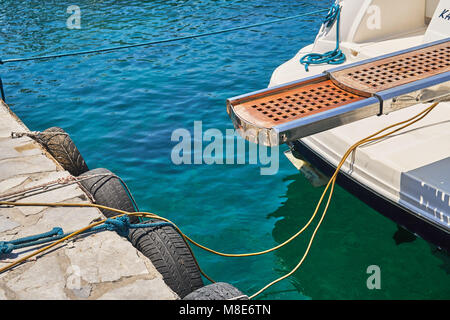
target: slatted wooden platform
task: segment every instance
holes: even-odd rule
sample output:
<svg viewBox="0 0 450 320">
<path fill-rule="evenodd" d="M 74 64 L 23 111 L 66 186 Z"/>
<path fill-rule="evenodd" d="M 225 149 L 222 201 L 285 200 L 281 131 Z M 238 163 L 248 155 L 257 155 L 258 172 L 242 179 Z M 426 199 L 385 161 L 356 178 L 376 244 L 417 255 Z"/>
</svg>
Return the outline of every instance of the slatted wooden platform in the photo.
<svg viewBox="0 0 450 320">
<path fill-rule="evenodd" d="M 253 142 L 273 144 L 273 137 L 277 138 L 279 144 L 371 116 L 396 110 L 416 103 L 428 101 L 446 94 L 450 94 L 450 38 L 433 43 L 424 45 L 327 71 L 322 74 L 277 87 L 262 90 L 233 98 L 227 100 L 227 110 L 236 128 L 243 130 L 255 129 L 257 134 L 245 134 L 246 138 L 264 135 L 272 138 L 252 138 Z M 392 97 L 406 96 L 408 101 L 392 106 Z M 386 107 L 383 111 L 383 103 Z"/>
</svg>

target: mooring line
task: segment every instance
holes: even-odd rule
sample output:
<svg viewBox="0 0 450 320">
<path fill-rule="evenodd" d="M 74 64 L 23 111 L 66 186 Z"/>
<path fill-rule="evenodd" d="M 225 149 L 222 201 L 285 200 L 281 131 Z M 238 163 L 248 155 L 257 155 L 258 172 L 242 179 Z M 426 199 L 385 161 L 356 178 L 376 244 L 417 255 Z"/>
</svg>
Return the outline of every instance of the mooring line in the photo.
<svg viewBox="0 0 450 320">
<path fill-rule="evenodd" d="M 327 12 L 329 9 L 322 9 L 288 17 L 276 19 L 259 23 L 230 28 L 214 31 L 191 35 L 151 41 L 142 43 L 119 46 L 89 50 L 56 54 L 52 55 L 37 56 L 31 57 L 7 59 L 3 60 L 0 59 L 0 64 L 15 62 L 19 62 L 35 60 L 43 60 L 71 56 L 81 55 L 95 53 L 101 53 L 130 48 L 146 46 L 165 43 L 197 38 L 231 32 L 265 25 L 277 23 L 323 12 Z"/>
<path fill-rule="evenodd" d="M 100 174 L 86 175 L 77 177 L 70 175 L 66 177 L 60 178 L 41 184 L 28 188 L 16 191 L 0 194 L 0 200 L 7 200 L 11 198 L 18 198 L 20 199 L 35 195 L 35 194 L 40 193 L 53 191 L 59 188 L 61 188 L 75 184 L 78 184 L 81 189 L 87 193 L 92 202 L 96 201 L 90 196 L 90 192 L 79 182 L 93 178 L 98 177 L 113 177 L 118 179 L 124 188 L 128 195 L 137 213 L 140 211 L 136 201 L 128 187 L 125 183 L 122 178 L 114 174 L 104 173 L 106 174 Z M 36 193 L 26 195 L 33 192 Z"/>
<path fill-rule="evenodd" d="M 258 23 L 220 30 L 197 34 L 172 38 L 155 40 L 153 41 L 135 44 L 88 50 L 62 53 L 50 55 L 16 58 L 6 59 L 4 60 L 0 59 L 0 65 L 11 63 L 29 61 L 45 60 L 63 57 L 74 56 L 98 53 L 105 53 L 123 49 L 126 49 L 138 47 L 143 47 L 152 45 L 172 42 L 197 38 L 220 34 L 241 30 L 277 23 L 315 14 L 328 11 L 328 9 L 322 9 L 288 17 L 276 19 L 260 23 Z M 2 80 L 0 79 L 0 91 L 2 100 L 6 101 Z"/>
<path fill-rule="evenodd" d="M 332 197 L 337 176 L 349 155 L 355 151 L 358 147 L 364 144 L 382 139 L 391 135 L 419 121 L 428 115 L 440 102 L 434 102 L 433 104 L 414 116 L 406 120 L 388 126 L 365 138 L 360 140 L 350 147 L 342 157 L 333 175 L 330 179 L 325 189 L 322 194 L 322 197 L 319 202 L 320 204 L 330 185 L 331 187 L 328 199 L 322 215 L 315 229 L 314 230 L 304 254 L 301 259 L 291 271 L 271 282 L 254 294 L 248 297 L 249 299 L 253 299 L 273 285 L 281 281 L 296 272 L 303 263 L 309 252 L 316 235 L 316 234 L 322 223 L 326 214 Z M 394 127 L 402 125 L 403 123 L 404 125 L 380 136 L 378 135 Z"/>
<path fill-rule="evenodd" d="M 323 23 L 323 25 L 329 28 L 336 22 L 336 46 L 334 50 L 323 53 L 310 53 L 305 55 L 300 59 L 300 63 L 304 65 L 306 71 L 309 71 L 309 64 L 322 64 L 326 63 L 335 65 L 344 63 L 346 60 L 346 56 L 339 47 L 340 41 L 340 35 L 339 31 L 341 6 L 337 3 L 332 6 Z"/>
</svg>

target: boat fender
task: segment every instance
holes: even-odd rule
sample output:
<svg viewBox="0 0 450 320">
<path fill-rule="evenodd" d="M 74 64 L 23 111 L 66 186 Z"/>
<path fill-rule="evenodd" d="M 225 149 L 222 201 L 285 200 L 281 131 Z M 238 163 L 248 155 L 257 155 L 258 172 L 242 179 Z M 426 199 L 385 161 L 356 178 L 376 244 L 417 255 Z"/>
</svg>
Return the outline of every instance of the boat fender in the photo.
<svg viewBox="0 0 450 320">
<path fill-rule="evenodd" d="M 70 137 L 62 128 L 56 127 L 50 127 L 37 135 L 37 141 L 42 144 L 45 148 L 65 170 L 74 176 L 78 176 L 83 173 L 89 170 L 84 160 L 79 151 Z"/>
<path fill-rule="evenodd" d="M 109 170 L 104 168 L 95 168 L 97 169 L 90 170 L 80 175 L 80 183 L 85 189 L 90 194 L 97 204 L 125 211 L 130 212 L 136 212 L 133 202 L 127 191 L 127 187 L 121 179 Z M 108 218 L 119 215 L 119 213 L 104 209 L 100 209 L 103 214 Z M 139 223 L 139 218 L 135 216 L 130 216 L 130 223 Z"/>
<path fill-rule="evenodd" d="M 132 229 L 129 234 L 129 239 L 135 248 L 152 261 L 153 264 L 162 276 L 166 284 L 181 298 L 182 298 L 204 285 L 198 265 L 190 249 L 184 239 L 172 225 L 164 225 L 162 226 L 154 226 Z M 149 220 L 153 222 L 158 222 L 158 220 Z M 149 223 L 149 221 L 145 221 L 141 223 Z"/>
<path fill-rule="evenodd" d="M 248 296 L 245 295 L 239 290 L 230 284 L 223 282 L 217 282 L 212 284 L 208 285 L 196 290 L 185 297 L 183 300 L 249 300 Z"/>
</svg>

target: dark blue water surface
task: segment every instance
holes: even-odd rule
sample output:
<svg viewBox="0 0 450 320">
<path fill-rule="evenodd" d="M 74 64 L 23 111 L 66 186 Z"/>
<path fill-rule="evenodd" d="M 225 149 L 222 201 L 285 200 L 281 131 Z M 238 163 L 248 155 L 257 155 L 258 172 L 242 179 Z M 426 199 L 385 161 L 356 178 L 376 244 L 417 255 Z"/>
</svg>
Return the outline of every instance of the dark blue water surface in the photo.
<svg viewBox="0 0 450 320">
<path fill-rule="evenodd" d="M 274 69 L 314 39 L 325 14 L 316 15 L 241 31 L 167 44 L 50 60 L 4 64 L 0 70 L 6 93 L 6 102 L 31 130 L 43 130 L 52 126 L 60 126 L 69 132 L 90 168 L 105 167 L 122 177 L 131 189 L 141 209 L 157 213 L 174 221 L 193 239 L 210 247 L 225 252 L 245 252 L 266 249 L 284 241 L 308 220 L 323 189 L 313 187 L 280 153 L 280 169 L 276 175 L 260 175 L 261 164 L 197 165 L 174 165 L 171 160 L 171 150 L 178 143 L 171 141 L 172 132 L 179 127 L 193 132 L 194 121 L 202 121 L 203 131 L 214 127 L 222 132 L 233 127 L 224 107 L 226 98 L 266 87 Z M 187 35 L 260 22 L 329 7 L 332 1 L 207 0 L 191 1 L 97 1 L 79 0 L 69 3 L 58 1 L 24 1 L 2 0 L 0 11 L 0 42 L 2 59 L 93 49 Z M 450 298 L 449 258 L 421 239 L 397 244 L 393 237 L 398 226 L 337 186 L 330 209 L 304 264 L 292 277 L 272 287 L 258 298 L 267 299 L 386 299 Z M 311 230 L 282 250 L 264 256 L 245 258 L 222 258 L 194 248 L 201 267 L 214 279 L 231 283 L 251 295 L 269 282 L 289 271 L 303 255 Z M 381 290 L 369 290 L 365 282 L 370 275 L 366 271 L 369 265 L 378 265 L 381 271 Z M 81 29 L 68 29 L 66 8 L 72 4 L 81 8 Z"/>
</svg>

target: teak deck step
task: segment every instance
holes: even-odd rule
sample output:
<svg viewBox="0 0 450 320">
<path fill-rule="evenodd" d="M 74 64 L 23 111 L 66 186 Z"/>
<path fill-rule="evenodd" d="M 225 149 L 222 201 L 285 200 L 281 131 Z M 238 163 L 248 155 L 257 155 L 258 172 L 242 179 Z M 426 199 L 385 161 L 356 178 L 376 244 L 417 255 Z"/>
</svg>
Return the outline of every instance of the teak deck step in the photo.
<svg viewBox="0 0 450 320">
<path fill-rule="evenodd" d="M 364 99 L 364 97 L 345 91 L 336 86 L 331 80 L 323 80 L 325 81 L 309 83 L 303 86 L 292 88 L 280 93 L 275 93 L 269 96 L 259 98 L 239 104 L 235 108 L 236 112 L 248 112 L 255 124 L 267 127 L 275 125 L 304 117 L 341 106 L 350 103 Z"/>
<path fill-rule="evenodd" d="M 333 72 L 331 74 L 332 79 L 342 87 L 350 91 L 355 91 L 363 95 L 370 95 L 385 90 L 436 75 L 442 73 L 450 71 L 450 42 L 448 41 L 443 43 L 382 59 Z"/>
<path fill-rule="evenodd" d="M 227 110 L 235 126 L 245 138 L 251 141 L 267 145 L 277 145 L 374 115 L 384 114 L 419 103 L 450 96 L 450 37 L 443 40 L 344 66 L 327 71 L 322 74 L 272 88 L 266 89 L 236 97 L 227 100 Z"/>
</svg>

